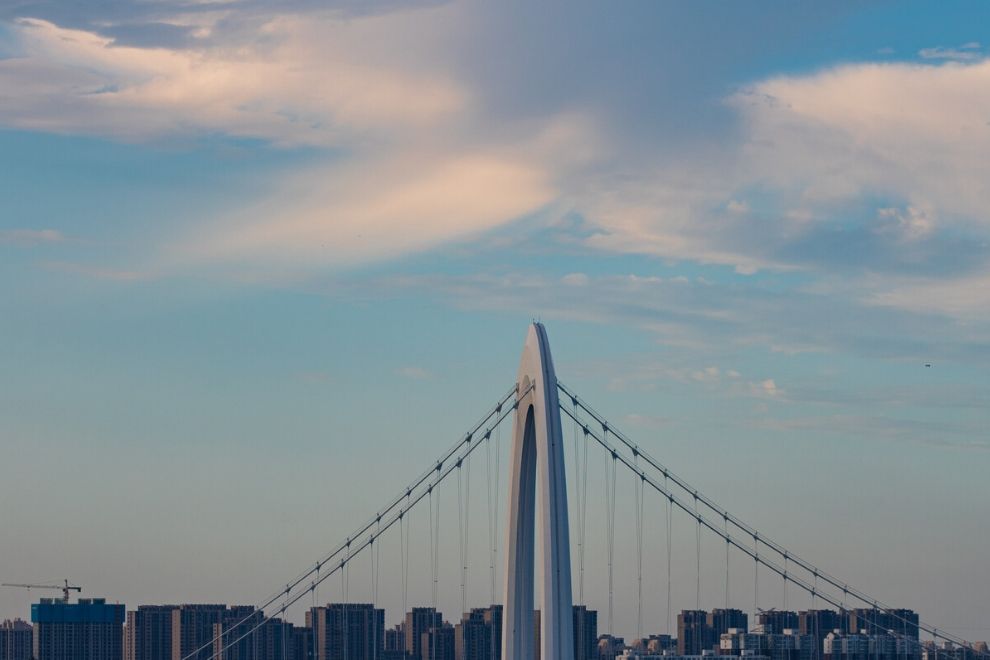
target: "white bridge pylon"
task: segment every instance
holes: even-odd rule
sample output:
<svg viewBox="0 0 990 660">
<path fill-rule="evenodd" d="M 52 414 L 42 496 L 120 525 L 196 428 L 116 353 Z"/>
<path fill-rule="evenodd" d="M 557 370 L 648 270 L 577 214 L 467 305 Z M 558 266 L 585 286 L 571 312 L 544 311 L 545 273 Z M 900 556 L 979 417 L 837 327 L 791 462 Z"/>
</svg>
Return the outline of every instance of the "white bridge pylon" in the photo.
<svg viewBox="0 0 990 660">
<path fill-rule="evenodd" d="M 563 437 L 561 427 L 557 382 L 546 332 L 542 324 L 534 322 L 529 329 L 520 363 L 517 384 L 519 395 L 512 440 L 508 512 L 502 636 L 502 660 L 532 660 L 534 656 L 534 565 L 537 497 L 539 501 L 543 558 L 543 582 L 541 610 L 541 656 L 543 660 L 569 660 L 574 657 L 569 532 Z"/>
</svg>

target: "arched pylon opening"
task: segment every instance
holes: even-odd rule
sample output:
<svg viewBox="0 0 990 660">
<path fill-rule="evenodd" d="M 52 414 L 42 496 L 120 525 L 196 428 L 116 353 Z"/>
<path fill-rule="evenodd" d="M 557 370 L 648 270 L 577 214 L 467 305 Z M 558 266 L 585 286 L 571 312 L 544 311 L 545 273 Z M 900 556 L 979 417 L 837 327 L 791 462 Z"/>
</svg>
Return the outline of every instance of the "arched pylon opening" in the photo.
<svg viewBox="0 0 990 660">
<path fill-rule="evenodd" d="M 505 548 L 506 562 L 502 640 L 502 660 L 532 660 L 534 653 L 534 556 L 536 505 L 539 501 L 543 558 L 543 596 L 541 606 L 541 657 L 545 660 L 566 660 L 573 658 L 572 609 L 569 533 L 563 438 L 560 419 L 557 383 L 546 332 L 542 324 L 535 323 L 530 326 L 520 363 L 517 385 L 520 396 L 516 411 L 511 453 L 508 517 Z"/>
</svg>

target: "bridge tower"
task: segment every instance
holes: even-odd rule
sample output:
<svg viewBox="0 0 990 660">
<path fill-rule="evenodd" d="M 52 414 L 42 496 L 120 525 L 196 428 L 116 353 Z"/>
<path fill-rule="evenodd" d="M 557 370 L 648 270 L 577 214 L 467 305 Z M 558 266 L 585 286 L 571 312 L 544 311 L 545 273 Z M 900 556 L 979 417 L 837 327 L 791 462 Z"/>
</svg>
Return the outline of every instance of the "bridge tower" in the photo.
<svg viewBox="0 0 990 660">
<path fill-rule="evenodd" d="M 572 629 L 572 603 L 569 534 L 564 457 L 564 440 L 561 427 L 557 383 L 546 331 L 541 323 L 533 323 L 529 329 L 519 367 L 517 385 L 520 396 L 516 410 L 511 451 L 508 516 L 505 550 L 506 558 L 502 639 L 502 660 L 534 660 L 534 560 L 538 501 L 543 557 L 543 584 L 541 610 L 541 660 L 570 660 L 574 657 Z"/>
</svg>

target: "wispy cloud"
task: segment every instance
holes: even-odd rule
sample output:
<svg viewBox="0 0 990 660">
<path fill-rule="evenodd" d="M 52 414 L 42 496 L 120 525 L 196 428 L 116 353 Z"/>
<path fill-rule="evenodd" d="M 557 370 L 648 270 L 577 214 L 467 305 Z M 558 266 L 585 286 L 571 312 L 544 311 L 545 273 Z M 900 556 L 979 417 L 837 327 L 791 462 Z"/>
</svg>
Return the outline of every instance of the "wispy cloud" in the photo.
<svg viewBox="0 0 990 660">
<path fill-rule="evenodd" d="M 904 63 L 840 65 L 807 75 L 769 77 L 730 96 L 727 103 L 743 119 L 739 139 L 701 157 L 684 153 L 672 164 L 661 161 L 581 196 L 578 205 L 592 234 L 583 243 L 595 249 L 734 267 L 737 272 L 794 271 L 834 283 L 848 283 L 845 293 L 893 306 L 905 301 L 914 312 L 933 295 L 911 301 L 893 292 L 907 276 L 933 287 L 960 290 L 952 305 L 932 304 L 926 309 L 934 313 L 990 319 L 987 306 L 974 286 L 990 274 L 990 229 L 985 211 L 990 205 L 990 166 L 984 154 L 990 152 L 990 61 L 979 56 L 967 63 L 911 64 Z M 965 52 L 975 52 L 976 44 L 966 44 Z M 868 278 L 870 287 L 855 289 Z"/>
<path fill-rule="evenodd" d="M 282 191 L 254 209 L 247 209 L 204 228 L 199 228 L 180 247 L 173 259 L 201 261 L 274 261 L 290 268 L 327 266 L 339 268 L 418 251 L 453 240 L 468 239 L 538 209 L 551 200 L 554 192 L 544 171 L 509 153 L 483 152 L 458 154 L 432 153 L 408 154 L 392 159 L 324 167 L 294 175 L 282 182 Z"/>
<path fill-rule="evenodd" d="M 10 229 L 8 230 L 0 230 L 0 244 L 30 246 L 48 243 L 59 243 L 65 241 L 66 237 L 59 231 L 51 229 L 44 229 L 40 230 L 32 229 Z"/>
<path fill-rule="evenodd" d="M 787 418 L 775 417 L 764 417 L 747 422 L 754 428 L 791 434 L 803 431 L 813 431 L 866 439 L 879 439 L 907 441 L 922 445 L 972 451 L 990 451 L 990 442 L 977 438 L 978 430 L 971 424 L 947 422 L 935 422 L 922 420 L 873 415 L 840 414 L 804 416 Z"/>
<path fill-rule="evenodd" d="M 419 366 L 405 366 L 395 370 L 395 375 L 412 380 L 427 380 L 433 378 L 433 373 L 427 369 Z"/>
<path fill-rule="evenodd" d="M 123 45 L 98 32 L 65 28 L 43 19 L 21 18 L 12 26 L 20 55 L 0 61 L 0 91 L 0 113 L 0 124 L 28 129 L 104 136 L 121 140 L 156 140 L 214 134 L 258 138 L 278 147 L 313 147 L 325 157 L 276 175 L 268 197 L 248 201 L 172 240 L 162 255 L 162 270 L 226 263 L 273 263 L 276 269 L 342 268 L 420 251 L 455 240 L 466 240 L 535 212 L 558 198 L 557 177 L 586 156 L 594 141 L 590 125 L 574 113 L 503 126 L 493 138 L 470 83 L 449 75 L 439 35 L 455 29 L 462 10 L 448 6 L 354 17 L 333 12 L 267 17 L 250 36 L 211 33 L 207 15 L 194 15 L 206 37 L 175 48 Z"/>
<path fill-rule="evenodd" d="M 305 383 L 312 384 L 322 384 L 332 382 L 333 378 L 332 373 L 325 371 L 307 371 L 295 374 L 295 378 Z"/>
<path fill-rule="evenodd" d="M 316 147 L 327 159 L 275 177 L 271 193 L 241 204 L 171 240 L 159 267 L 182 269 L 222 263 L 262 264 L 302 272 L 347 268 L 478 238 L 520 219 L 564 215 L 578 220 L 554 228 L 561 244 L 604 253 L 633 254 L 733 268 L 737 273 L 796 272 L 868 303 L 920 312 L 920 301 L 940 302 L 936 294 L 911 298 L 904 289 L 965 290 L 949 304 L 930 304 L 926 312 L 986 319 L 988 306 L 973 288 L 990 275 L 987 225 L 990 63 L 976 42 L 928 53 L 930 62 L 845 64 L 802 75 L 764 77 L 729 95 L 725 104 L 741 120 L 736 134 L 718 144 L 693 144 L 667 152 L 616 154 L 602 135 L 634 133 L 606 113 L 565 106 L 515 122 L 493 122 L 486 109 L 485 80 L 444 64 L 459 55 L 452 35 L 469 24 L 465 8 L 443 6 L 355 16 L 334 11 L 250 17 L 252 30 L 239 33 L 228 18 L 207 11 L 154 16 L 154 21 L 186 26 L 188 38 L 169 47 L 120 42 L 93 29 L 66 28 L 46 19 L 21 19 L 13 27 L 18 55 L 0 63 L 0 97 L 0 122 L 9 126 L 137 140 L 216 133 L 258 138 L 272 145 Z M 561 276 L 572 289 L 588 286 L 581 272 Z"/>
<path fill-rule="evenodd" d="M 123 270 L 70 262 L 58 261 L 48 261 L 41 264 L 48 270 L 86 277 L 95 279 L 122 282 L 132 282 L 146 279 L 150 277 L 150 273 L 131 270 Z"/>
<path fill-rule="evenodd" d="M 943 46 L 925 48 L 919 51 L 919 56 L 925 59 L 942 59 L 964 61 L 972 61 L 982 57 L 980 42 L 969 42 L 957 47 L 941 47 Z"/>
<path fill-rule="evenodd" d="M 538 312 L 542 318 L 572 320 L 637 327 L 654 335 L 661 344 L 703 354 L 716 355 L 753 346 L 767 347 L 784 353 L 811 352 L 839 352 L 876 358 L 919 361 L 938 359 L 990 363 L 990 345 L 980 323 L 961 325 L 952 317 L 946 318 L 860 297 L 871 286 L 866 282 L 850 296 L 847 289 L 780 288 L 770 281 L 766 286 L 713 283 L 700 278 L 617 275 L 590 276 L 587 284 L 577 287 L 534 272 L 493 274 L 396 276 L 335 287 L 334 295 L 347 295 L 350 286 L 356 294 L 385 296 L 423 293 L 466 309 L 497 310 L 528 314 Z M 701 365 L 640 365 L 643 384 L 662 376 L 702 384 L 708 381 L 734 381 L 743 393 L 767 395 L 771 389 L 762 383 L 775 374 L 739 374 L 710 363 Z M 778 393 L 787 386 L 774 380 L 773 386 Z M 634 385 L 631 380 L 614 387 Z M 651 373 L 654 367 L 664 372 Z"/>
<path fill-rule="evenodd" d="M 263 39 L 231 49 L 209 41 L 197 48 L 174 49 L 118 45 L 110 38 L 84 30 L 64 28 L 42 19 L 21 18 L 12 27 L 20 52 L 0 63 L 0 106 L 0 122 L 25 129 L 91 134 L 130 139 L 152 139 L 191 132 L 214 132 L 265 139 L 282 145 L 338 145 L 446 121 L 469 101 L 464 89 L 449 79 L 421 71 L 397 58 L 386 64 L 375 64 L 374 45 L 399 39 L 403 28 L 392 16 L 375 16 L 354 20 L 283 16 L 272 18 L 258 28 Z"/>
<path fill-rule="evenodd" d="M 626 415 L 622 418 L 624 425 L 637 428 L 651 430 L 657 430 L 669 427 L 674 422 L 670 418 L 661 416 L 636 413 L 631 413 Z"/>
</svg>

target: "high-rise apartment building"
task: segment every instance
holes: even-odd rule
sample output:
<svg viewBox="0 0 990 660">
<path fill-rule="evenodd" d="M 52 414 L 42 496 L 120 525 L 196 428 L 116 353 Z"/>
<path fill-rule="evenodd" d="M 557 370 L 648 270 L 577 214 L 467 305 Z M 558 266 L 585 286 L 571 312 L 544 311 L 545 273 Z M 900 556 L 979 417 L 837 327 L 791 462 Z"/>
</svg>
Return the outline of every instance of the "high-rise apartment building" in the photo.
<svg viewBox="0 0 990 660">
<path fill-rule="evenodd" d="M 314 660 L 316 652 L 315 641 L 312 629 L 307 626 L 293 626 L 292 631 L 293 660 Z"/>
<path fill-rule="evenodd" d="M 142 605 L 137 610 L 126 612 L 124 660 L 172 660 L 172 612 L 178 607 L 174 605 Z"/>
<path fill-rule="evenodd" d="M 323 607 L 311 608 L 306 617 L 307 626 L 313 628 L 316 644 L 316 660 L 381 660 L 384 649 L 384 610 L 375 608 L 371 603 L 334 603 Z"/>
<path fill-rule="evenodd" d="M 797 612 L 785 610 L 770 609 L 761 611 L 756 616 L 757 623 L 761 628 L 763 633 L 774 634 L 780 634 L 786 629 L 799 630 L 799 616 Z"/>
<path fill-rule="evenodd" d="M 533 614 L 534 633 L 533 638 L 534 643 L 533 660 L 541 660 L 542 656 L 541 633 L 542 635 L 541 622 L 541 611 L 537 609 Z"/>
<path fill-rule="evenodd" d="M 401 623 L 391 628 L 385 630 L 383 660 L 407 660 L 405 648 L 405 638 L 404 625 Z"/>
<path fill-rule="evenodd" d="M 614 636 L 610 634 L 602 634 L 599 638 L 597 647 L 599 660 L 615 660 L 616 656 L 622 653 L 625 647 L 625 642 L 624 638 Z"/>
<path fill-rule="evenodd" d="M 33 656 L 33 630 L 30 624 L 20 619 L 7 620 L 0 624 L 0 660 L 30 660 Z"/>
<path fill-rule="evenodd" d="M 702 610 L 683 610 L 677 616 L 678 630 L 678 642 L 677 651 L 679 655 L 701 655 L 701 650 L 711 648 L 711 636 L 708 625 L 708 613 Z"/>
<path fill-rule="evenodd" d="M 304 660 L 312 660 L 312 654 L 297 656 L 297 639 L 293 625 L 278 619 L 264 620 L 264 614 L 252 606 L 228 606 L 224 604 L 184 604 L 180 605 L 146 605 L 128 613 L 125 628 L 125 660 L 185 660 L 190 657 L 197 660 L 237 660 L 295 660 L 298 656 Z M 304 644 L 298 651 L 305 652 L 308 647 Z"/>
<path fill-rule="evenodd" d="M 720 636 L 719 654 L 725 656 L 737 656 L 760 655 L 766 656 L 771 660 L 812 660 L 814 640 L 810 635 L 801 635 L 797 630 L 788 628 L 779 633 L 765 632 L 761 625 L 753 632 L 733 628 Z"/>
<path fill-rule="evenodd" d="M 405 651 L 411 660 L 423 660 L 421 653 L 421 638 L 423 633 L 433 628 L 440 627 L 443 622 L 442 616 L 434 607 L 415 607 L 406 614 L 404 625 L 405 639 Z"/>
<path fill-rule="evenodd" d="M 33 638 L 33 654 L 36 660 L 123 660 L 123 626 L 125 615 L 125 606 L 121 604 L 107 604 L 104 598 L 82 599 L 75 603 L 67 603 L 60 600 L 47 598 L 32 606 Z"/>
<path fill-rule="evenodd" d="M 738 609 L 723 609 L 717 608 L 708 613 L 706 617 L 706 623 L 709 630 L 709 637 L 704 648 L 717 648 L 719 643 L 719 637 L 731 629 L 735 629 L 743 631 L 748 630 L 748 614 Z"/>
<path fill-rule="evenodd" d="M 582 605 L 574 605 L 572 623 L 573 629 L 573 643 L 575 660 L 596 660 L 598 655 L 597 642 L 598 635 L 597 630 L 597 611 L 591 610 Z"/>
<path fill-rule="evenodd" d="M 212 624 L 210 636 L 211 641 L 209 649 L 215 660 L 258 660 L 261 650 L 258 645 L 267 646 L 264 639 L 267 632 L 263 612 L 252 607 L 237 606 L 219 613 L 218 621 Z"/>
<path fill-rule="evenodd" d="M 891 631 L 898 635 L 917 641 L 919 637 L 919 619 L 917 613 L 908 609 L 898 609 L 882 610 L 870 608 L 858 608 L 848 611 L 848 625 L 847 630 L 852 633 L 865 633 L 869 635 L 882 635 Z"/>
<path fill-rule="evenodd" d="M 821 660 L 824 639 L 830 633 L 836 630 L 845 633 L 848 629 L 848 619 L 834 610 L 822 609 L 799 611 L 799 632 L 803 635 L 811 635 L 815 641 L 813 653 L 813 660 Z"/>
<path fill-rule="evenodd" d="M 493 644 L 494 648 L 493 653 L 493 660 L 500 660 L 502 656 L 502 634 L 503 612 L 503 605 L 491 605 L 485 612 L 485 623 L 490 626 L 492 630 Z"/>
<path fill-rule="evenodd" d="M 215 625 L 233 617 L 225 604 L 183 604 L 172 609 L 171 636 L 171 660 L 209 660 L 214 652 Z M 235 613 L 241 613 L 242 617 L 250 614 L 254 609 L 246 605 L 233 608 Z"/>
<path fill-rule="evenodd" d="M 455 628 L 448 623 L 443 623 L 439 626 L 433 627 L 421 634 L 420 655 L 423 660 L 455 660 Z"/>
<path fill-rule="evenodd" d="M 823 645 L 823 655 L 826 660 L 892 660 L 903 659 L 908 652 L 908 640 L 888 634 L 871 635 L 867 634 L 832 632 L 826 636 Z M 914 646 L 913 642 L 909 643 Z"/>
<path fill-rule="evenodd" d="M 293 625 L 282 620 L 274 618 L 266 620 L 261 610 L 252 610 L 250 612 L 237 614 L 227 613 L 220 622 L 214 625 L 214 639 L 213 650 L 215 654 L 215 660 L 294 660 Z"/>
<path fill-rule="evenodd" d="M 460 622 L 454 627 L 455 641 L 455 660 L 500 660 L 501 640 L 501 606 L 494 606 L 487 608 L 475 608 L 464 614 Z M 499 608 L 498 617 L 492 612 L 492 608 Z"/>
<path fill-rule="evenodd" d="M 676 652 L 676 640 L 667 634 L 653 634 L 641 640 L 641 645 L 643 648 L 642 654 L 662 656 L 666 652 Z"/>
</svg>

